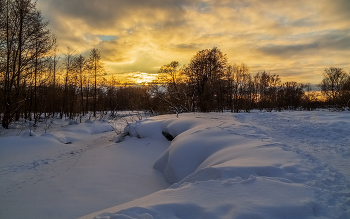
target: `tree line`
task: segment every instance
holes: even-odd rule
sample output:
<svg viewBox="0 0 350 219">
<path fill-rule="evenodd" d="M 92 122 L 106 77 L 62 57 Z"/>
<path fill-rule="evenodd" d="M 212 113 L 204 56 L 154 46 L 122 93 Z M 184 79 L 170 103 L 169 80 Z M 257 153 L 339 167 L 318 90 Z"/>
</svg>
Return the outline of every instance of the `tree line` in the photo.
<svg viewBox="0 0 350 219">
<path fill-rule="evenodd" d="M 77 54 L 69 48 L 62 54 L 58 56 L 58 45 L 56 37 L 48 28 L 48 24 L 36 8 L 36 3 L 29 0 L 0 0 L 0 116 L 2 127 L 7 129 L 12 122 L 20 120 L 32 121 L 34 126 L 39 122 L 41 117 L 51 117 L 79 119 L 88 114 L 95 117 L 97 113 L 102 114 L 109 110 L 113 116 L 118 110 L 146 110 L 153 114 L 168 113 L 226 111 L 237 112 L 248 112 L 253 109 L 266 110 L 305 109 L 310 110 L 322 107 L 343 108 L 348 106 L 350 98 L 350 76 L 343 69 L 334 67 L 325 69 L 324 78 L 319 85 L 323 98 L 319 98 L 317 92 L 311 92 L 310 84 L 303 84 L 295 82 L 283 82 L 278 75 L 271 74 L 265 71 L 252 75 L 247 64 L 230 64 L 226 55 L 217 48 L 201 50 L 195 54 L 187 65 L 181 67 L 178 61 L 174 61 L 161 67 L 158 79 L 146 86 L 138 85 L 134 86 L 122 84 L 114 77 L 105 77 L 104 65 L 99 49 L 93 48 L 89 53 L 88 58 L 81 54 Z"/>
<path fill-rule="evenodd" d="M 269 111 L 276 110 L 309 110 L 328 107 L 339 109 L 347 107 L 350 101 L 350 75 L 340 68 L 332 67 L 325 69 L 324 78 L 319 85 L 322 96 L 315 92 L 311 92 L 311 84 L 306 84 L 298 83 L 294 81 L 283 82 L 279 76 L 262 71 L 254 75 L 250 74 L 249 67 L 245 64 L 229 64 L 226 56 L 217 48 L 200 50 L 191 60 L 189 64 L 182 67 L 180 67 L 178 62 L 174 61 L 167 65 L 162 66 L 160 70 L 160 79 L 163 83 L 156 82 L 152 89 L 153 95 L 160 99 L 163 103 L 169 105 L 165 111 L 169 110 L 176 113 L 197 111 L 204 112 L 217 111 L 222 112 L 228 110 L 232 112 L 249 112 L 253 109 L 265 110 Z"/>
</svg>

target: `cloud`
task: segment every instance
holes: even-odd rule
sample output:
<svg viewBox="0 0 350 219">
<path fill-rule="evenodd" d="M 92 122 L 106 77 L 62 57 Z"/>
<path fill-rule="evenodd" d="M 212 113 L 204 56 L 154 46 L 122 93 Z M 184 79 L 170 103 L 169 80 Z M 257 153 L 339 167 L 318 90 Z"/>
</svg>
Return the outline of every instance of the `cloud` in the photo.
<svg viewBox="0 0 350 219">
<path fill-rule="evenodd" d="M 346 68 L 350 68 L 350 64 L 346 64 L 350 58 L 350 12 L 350 0 L 296 0 L 292 1 L 276 0 L 151 0 L 122 0 L 38 0 L 38 7 L 42 10 L 44 17 L 50 21 L 49 27 L 56 33 L 63 52 L 68 45 L 78 53 L 87 53 L 93 47 L 100 49 L 102 57 L 107 64 L 110 72 L 157 72 L 157 68 L 172 61 L 176 60 L 183 64 L 187 63 L 196 52 L 203 49 L 217 47 L 227 54 L 230 62 L 244 62 L 249 65 L 254 72 L 263 69 L 277 72 L 291 79 L 298 77 L 302 80 L 307 79 L 317 81 L 322 77 L 317 65 L 324 69 L 330 65 Z M 299 70 L 295 71 L 297 63 Z M 309 67 L 310 62 L 314 68 Z"/>
<path fill-rule="evenodd" d="M 326 24 L 330 25 L 336 23 L 341 27 L 344 25 L 349 25 L 350 23 L 350 12 L 349 14 L 350 8 L 350 1 L 346 0 L 338 0 L 336 1 L 332 0 L 322 0 L 320 5 L 319 3 L 320 12 L 322 20 L 323 23 Z"/>
<path fill-rule="evenodd" d="M 301 53 L 305 51 L 315 50 L 315 49 L 319 48 L 319 47 L 318 43 L 314 42 L 315 43 L 306 44 L 286 45 L 276 45 L 270 44 L 259 48 L 258 50 L 264 54 L 264 55 L 268 55 L 282 57 L 286 57 L 295 55 Z"/>
<path fill-rule="evenodd" d="M 142 0 L 130 0 L 126 1 L 122 0 L 101 0 L 97 1 L 93 0 L 43 0 L 39 2 L 42 7 L 46 7 L 47 10 L 51 8 L 50 13 L 46 13 L 46 15 L 53 18 L 57 16 L 57 15 L 65 17 L 68 19 L 81 20 L 85 22 L 93 28 L 103 29 L 107 29 L 118 25 L 122 25 L 122 28 L 131 28 L 135 23 L 142 22 L 150 22 L 159 21 L 160 17 L 167 21 L 173 19 L 177 16 L 181 16 L 184 11 L 181 6 L 196 1 L 174 0 L 163 1 L 153 0 L 144 1 Z"/>
<path fill-rule="evenodd" d="M 324 49 L 328 49 L 332 51 L 349 51 L 350 49 L 350 28 L 349 30 L 339 31 L 334 31 L 330 32 L 330 31 L 326 34 L 319 37 L 318 38 L 319 41 L 321 45 Z"/>
<path fill-rule="evenodd" d="M 324 31 L 310 34 L 306 37 L 312 40 L 316 40 L 315 42 L 304 44 L 300 44 L 280 45 L 272 44 L 264 45 L 256 49 L 264 55 L 275 56 L 275 57 L 284 58 L 292 56 L 307 54 L 320 52 L 324 53 L 350 51 L 350 30 L 344 30 L 340 31 L 332 30 L 330 31 Z M 292 41 L 289 42 L 292 43 Z"/>
<path fill-rule="evenodd" d="M 179 44 L 175 45 L 176 48 L 183 49 L 189 49 L 194 50 L 192 49 L 198 50 L 204 46 L 201 44 L 189 43 L 191 44 Z"/>
</svg>

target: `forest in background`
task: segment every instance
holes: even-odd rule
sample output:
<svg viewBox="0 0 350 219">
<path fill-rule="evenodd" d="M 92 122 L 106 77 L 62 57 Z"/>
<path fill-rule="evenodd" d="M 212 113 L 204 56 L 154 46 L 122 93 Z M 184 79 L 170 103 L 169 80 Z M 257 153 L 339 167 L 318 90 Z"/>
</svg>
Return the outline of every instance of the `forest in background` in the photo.
<svg viewBox="0 0 350 219">
<path fill-rule="evenodd" d="M 277 75 L 271 74 L 265 71 L 251 74 L 246 64 L 229 64 L 227 56 L 217 48 L 205 49 L 197 52 L 187 65 L 181 66 L 177 61 L 161 66 L 158 79 L 147 85 L 131 85 L 123 84 L 115 77 L 106 77 L 103 60 L 99 50 L 93 47 L 87 58 L 69 48 L 62 54 L 58 54 L 58 41 L 53 33 L 48 29 L 48 23 L 36 8 L 36 4 L 30 0 L 0 0 L 0 116 L 2 127 L 8 129 L 13 122 L 21 120 L 32 121 L 34 126 L 43 118 L 57 117 L 74 119 L 81 122 L 82 116 L 88 115 L 96 117 L 97 113 L 102 115 L 109 110 L 112 116 L 121 110 L 138 110 L 147 111 L 154 114 L 193 112 L 249 112 L 253 109 L 272 111 L 291 110 L 313 110 L 319 108 L 330 108 L 340 110 L 348 108 L 350 99 L 350 73 L 346 73 L 342 68 L 332 67 L 326 69 L 323 73 L 324 78 L 319 84 L 322 93 L 312 92 L 310 84 L 303 84 L 293 81 L 285 82 Z"/>
</svg>

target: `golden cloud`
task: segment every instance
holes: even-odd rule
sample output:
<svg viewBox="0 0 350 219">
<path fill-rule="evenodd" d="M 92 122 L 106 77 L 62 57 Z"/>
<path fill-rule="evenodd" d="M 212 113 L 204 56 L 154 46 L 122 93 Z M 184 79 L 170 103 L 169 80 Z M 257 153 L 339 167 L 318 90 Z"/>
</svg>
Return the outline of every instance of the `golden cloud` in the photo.
<svg viewBox="0 0 350 219">
<path fill-rule="evenodd" d="M 103 0 L 99 1 L 87 0 L 64 0 L 60 1 L 48 0 L 44 0 L 37 2 L 39 7 L 50 21 L 50 26 L 57 34 L 61 48 L 70 47 L 78 53 L 87 51 L 93 47 L 99 48 L 109 73 L 145 72 L 156 73 L 161 66 L 175 60 L 185 65 L 197 51 L 216 46 L 229 56 L 229 62 L 243 62 L 249 65 L 252 73 L 263 70 L 278 74 L 285 80 L 292 80 L 303 82 L 317 83 L 321 80 L 323 69 L 332 66 L 340 67 L 350 70 L 350 48 L 349 43 L 350 35 L 350 1 L 346 0 L 333 1 L 329 0 L 292 1 L 276 0 L 212 0 L 194 1 L 190 0 L 170 1 L 152 0 L 148 1 L 138 0 L 123 1 L 119 0 Z"/>
</svg>

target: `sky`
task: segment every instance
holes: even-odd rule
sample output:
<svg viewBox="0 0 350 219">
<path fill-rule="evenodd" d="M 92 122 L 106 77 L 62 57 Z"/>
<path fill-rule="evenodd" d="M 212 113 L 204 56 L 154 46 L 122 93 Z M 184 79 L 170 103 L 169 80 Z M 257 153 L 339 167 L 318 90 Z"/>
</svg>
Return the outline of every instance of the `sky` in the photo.
<svg viewBox="0 0 350 219">
<path fill-rule="evenodd" d="M 87 54 L 94 47 L 99 49 L 108 74 L 115 74 L 118 78 L 133 77 L 139 78 L 150 77 L 159 71 L 160 67 L 173 61 L 179 61 L 181 65 L 187 64 L 196 53 L 201 50 L 216 47 L 226 54 L 230 63 L 244 63 L 248 65 L 252 74 L 262 71 L 280 75 L 283 81 L 293 81 L 316 84 L 321 82 L 324 69 L 332 66 L 343 68 L 346 72 L 350 72 L 350 0 L 344 0 L 235 0 L 96 0 L 37 0 L 37 7 L 49 22 L 49 28 L 56 34 L 59 44 L 60 52 L 65 52 L 68 46 L 77 53 Z M 139 73 L 132 76 L 135 71 Z"/>
</svg>

